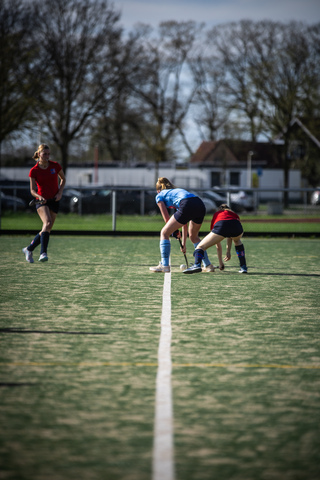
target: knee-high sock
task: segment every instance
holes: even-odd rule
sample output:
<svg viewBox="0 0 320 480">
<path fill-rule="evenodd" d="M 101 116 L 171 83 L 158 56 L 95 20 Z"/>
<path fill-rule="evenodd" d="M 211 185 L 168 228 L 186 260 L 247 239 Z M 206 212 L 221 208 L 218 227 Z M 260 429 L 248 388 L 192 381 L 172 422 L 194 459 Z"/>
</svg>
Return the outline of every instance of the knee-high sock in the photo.
<svg viewBox="0 0 320 480">
<path fill-rule="evenodd" d="M 50 235 L 49 232 L 42 232 L 41 237 L 41 245 L 40 256 L 43 253 L 47 253 L 47 251 L 49 240 Z"/>
<path fill-rule="evenodd" d="M 41 237 L 39 233 L 34 237 L 34 238 L 31 243 L 27 248 L 29 251 L 33 251 L 40 243 L 41 241 Z"/>
<path fill-rule="evenodd" d="M 196 249 L 193 254 L 195 258 L 195 265 L 200 267 L 201 265 L 202 259 L 203 261 L 205 251 L 201 249 Z"/>
<path fill-rule="evenodd" d="M 204 251 L 203 261 L 202 259 L 202 261 L 205 267 L 206 267 L 211 264 L 211 263 L 208 257 L 207 251 Z M 194 243 L 194 248 L 196 249 L 200 242 L 196 243 Z"/>
<path fill-rule="evenodd" d="M 169 260 L 171 248 L 171 245 L 170 240 L 160 240 L 160 246 L 161 262 L 163 266 L 169 266 Z"/>
<path fill-rule="evenodd" d="M 246 262 L 245 253 L 244 245 L 242 244 L 238 246 L 235 246 L 235 248 L 238 258 L 239 258 L 240 266 L 246 266 Z"/>
</svg>

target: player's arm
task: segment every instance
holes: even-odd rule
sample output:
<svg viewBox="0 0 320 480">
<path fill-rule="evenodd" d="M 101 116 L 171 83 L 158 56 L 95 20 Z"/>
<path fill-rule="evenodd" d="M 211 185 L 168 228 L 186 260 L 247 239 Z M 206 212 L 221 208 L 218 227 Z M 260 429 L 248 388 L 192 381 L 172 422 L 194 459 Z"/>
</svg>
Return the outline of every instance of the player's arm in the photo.
<svg viewBox="0 0 320 480">
<path fill-rule="evenodd" d="M 38 199 L 43 202 L 46 202 L 46 199 L 37 193 L 37 187 L 35 179 L 32 177 L 30 177 L 30 191 L 31 195 L 37 199 Z"/>
<path fill-rule="evenodd" d="M 222 255 L 222 246 L 220 241 L 218 244 L 216 244 L 218 260 L 219 262 L 219 268 L 221 271 L 224 270 L 225 266 L 223 262 Z"/>
<path fill-rule="evenodd" d="M 231 258 L 231 252 L 232 240 L 231 238 L 227 238 L 226 240 L 227 244 L 226 257 L 225 255 L 224 261 L 229 261 Z"/>
<path fill-rule="evenodd" d="M 58 173 L 59 179 L 60 181 L 59 186 L 59 190 L 55 197 L 55 200 L 58 201 L 61 199 L 66 182 L 66 179 L 63 170 L 61 169 Z"/>
<path fill-rule="evenodd" d="M 163 201 L 159 201 L 158 204 L 158 206 L 160 210 L 162 216 L 166 224 L 169 221 L 170 217 L 169 213 L 168 212 L 167 208 L 164 202 Z"/>
</svg>

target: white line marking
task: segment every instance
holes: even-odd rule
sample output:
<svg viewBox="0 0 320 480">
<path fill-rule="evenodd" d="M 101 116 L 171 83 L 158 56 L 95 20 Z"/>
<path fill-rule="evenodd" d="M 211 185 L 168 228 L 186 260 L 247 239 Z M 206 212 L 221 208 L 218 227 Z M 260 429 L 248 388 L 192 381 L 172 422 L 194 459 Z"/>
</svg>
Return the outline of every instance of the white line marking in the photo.
<svg viewBox="0 0 320 480">
<path fill-rule="evenodd" d="M 156 383 L 155 420 L 154 437 L 153 460 L 153 480 L 174 480 L 174 465 L 173 454 L 174 450 L 173 443 L 173 415 L 172 402 L 171 379 L 172 364 L 171 359 L 171 338 L 172 334 L 171 325 L 171 273 L 164 273 L 164 280 L 161 323 L 161 331 L 158 352 L 158 367 Z"/>
</svg>

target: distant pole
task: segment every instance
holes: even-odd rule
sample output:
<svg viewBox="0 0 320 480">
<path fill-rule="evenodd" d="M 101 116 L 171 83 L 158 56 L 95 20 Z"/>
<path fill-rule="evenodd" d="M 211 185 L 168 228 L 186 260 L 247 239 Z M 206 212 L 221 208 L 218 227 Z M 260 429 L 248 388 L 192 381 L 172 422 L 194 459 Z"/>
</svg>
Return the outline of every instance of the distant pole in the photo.
<svg viewBox="0 0 320 480">
<path fill-rule="evenodd" d="M 99 151 L 98 146 L 95 146 L 94 149 L 94 183 L 97 184 L 98 182 L 98 169 L 99 155 Z"/>
<path fill-rule="evenodd" d="M 254 153 L 253 151 L 249 151 L 247 155 L 247 187 L 250 188 L 252 187 L 252 157 Z"/>
</svg>

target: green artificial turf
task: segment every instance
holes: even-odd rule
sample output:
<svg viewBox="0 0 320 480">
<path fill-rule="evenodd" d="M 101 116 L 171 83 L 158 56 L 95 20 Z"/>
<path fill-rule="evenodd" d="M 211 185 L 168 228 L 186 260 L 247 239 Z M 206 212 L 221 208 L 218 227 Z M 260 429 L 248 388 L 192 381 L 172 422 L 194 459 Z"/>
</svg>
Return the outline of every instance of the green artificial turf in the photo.
<svg viewBox="0 0 320 480">
<path fill-rule="evenodd" d="M 31 240 L 31 235 L 1 235 L 0 240 L 2 256 L 0 275 L 0 372 L 1 474 L 4 479 L 39 480 L 142 480 L 152 478 L 152 458 L 157 362 L 164 276 L 148 270 L 159 262 L 159 239 L 138 237 L 51 236 L 47 263 L 39 263 L 37 250 L 34 264 L 27 263 L 21 251 Z M 175 464 L 176 480 L 223 480 L 316 479 L 320 473 L 319 402 L 320 380 L 319 313 L 320 239 L 264 239 L 244 238 L 249 274 L 238 274 L 238 260 L 233 249 L 231 258 L 223 272 L 183 275 L 178 266 L 184 261 L 178 242 L 172 241 L 171 306 L 172 341 L 171 345 Z M 216 263 L 215 247 L 208 250 L 212 264 Z M 192 245 L 188 242 L 187 258 L 192 259 Z"/>
</svg>

